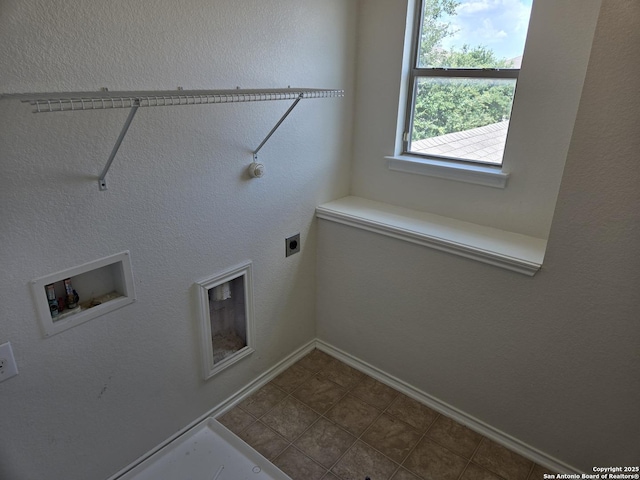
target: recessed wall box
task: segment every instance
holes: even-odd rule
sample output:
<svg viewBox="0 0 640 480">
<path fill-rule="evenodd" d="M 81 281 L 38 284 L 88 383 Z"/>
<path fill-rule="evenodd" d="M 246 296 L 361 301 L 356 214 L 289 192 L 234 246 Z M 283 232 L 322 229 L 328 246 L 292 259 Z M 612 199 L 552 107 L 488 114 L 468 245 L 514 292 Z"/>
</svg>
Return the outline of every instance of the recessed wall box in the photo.
<svg viewBox="0 0 640 480">
<path fill-rule="evenodd" d="M 33 280 L 31 286 L 41 325 L 46 338 L 127 305 L 135 301 L 134 286 L 129 251 L 120 253 Z"/>
<path fill-rule="evenodd" d="M 200 324 L 201 328 L 203 376 L 205 380 L 253 352 L 253 309 L 251 264 L 250 262 L 231 269 L 218 275 L 196 282 L 200 311 Z"/>
<path fill-rule="evenodd" d="M 294 254 L 299 252 L 301 247 L 300 242 L 300 233 L 290 236 L 285 239 L 285 256 L 288 257 Z"/>
</svg>

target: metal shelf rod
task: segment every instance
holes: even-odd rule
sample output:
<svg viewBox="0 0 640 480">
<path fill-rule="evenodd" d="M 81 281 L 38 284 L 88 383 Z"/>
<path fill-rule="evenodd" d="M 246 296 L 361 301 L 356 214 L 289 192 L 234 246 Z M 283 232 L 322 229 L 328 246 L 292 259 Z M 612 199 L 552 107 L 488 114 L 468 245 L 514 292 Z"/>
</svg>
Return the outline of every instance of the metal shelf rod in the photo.
<svg viewBox="0 0 640 480">
<path fill-rule="evenodd" d="M 128 130 L 140 105 L 134 104 L 131 108 L 127 118 L 123 127 L 118 137 L 110 155 L 106 164 L 100 176 L 98 181 L 99 185 L 99 189 L 102 191 L 107 190 L 106 180 L 105 178 L 108 172 L 120 146 Z"/>
<path fill-rule="evenodd" d="M 297 105 L 303 97 L 302 92 L 298 97 L 277 123 L 271 130 L 260 144 L 253 152 L 254 161 L 257 161 L 257 155 L 260 150 L 284 121 Z"/>
<path fill-rule="evenodd" d="M 303 98 L 327 98 L 344 96 L 344 90 L 299 88 L 277 89 L 193 90 L 153 91 L 117 91 L 48 93 L 0 94 L 0 99 L 18 99 L 33 106 L 33 113 L 114 109 L 123 108 L 131 108 L 136 102 L 139 107 L 195 105 L 286 100 L 294 100 L 301 96 Z"/>
<path fill-rule="evenodd" d="M 129 108 L 130 112 L 119 135 L 98 181 L 100 191 L 107 190 L 106 177 L 139 107 L 198 105 L 283 100 L 294 100 L 293 103 L 256 149 L 252 153 L 256 166 L 257 154 L 302 99 L 313 98 L 331 98 L 344 96 L 344 90 L 331 89 L 289 88 L 280 89 L 246 89 L 224 90 L 195 90 L 151 91 L 111 92 L 105 89 L 99 92 L 34 93 L 16 94 L 0 94 L 0 100 L 17 99 L 34 107 L 32 113 L 61 112 Z"/>
</svg>

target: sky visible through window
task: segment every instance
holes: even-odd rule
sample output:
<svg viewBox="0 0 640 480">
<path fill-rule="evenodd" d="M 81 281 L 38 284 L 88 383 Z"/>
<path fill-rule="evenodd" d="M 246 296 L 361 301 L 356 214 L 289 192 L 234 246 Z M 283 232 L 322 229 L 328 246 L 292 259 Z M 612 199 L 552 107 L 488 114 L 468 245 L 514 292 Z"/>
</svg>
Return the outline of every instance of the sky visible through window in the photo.
<svg viewBox="0 0 640 480">
<path fill-rule="evenodd" d="M 533 0 L 423 0 L 422 26 L 419 33 L 416 63 L 419 69 L 440 69 L 433 73 L 420 71 L 413 80 L 415 92 L 413 100 L 408 152 L 495 165 L 502 163 L 518 74 L 511 69 L 520 69 Z M 466 70 L 477 70 L 472 74 L 463 75 Z"/>
<path fill-rule="evenodd" d="M 532 0 L 459 0 L 459 4 L 456 9 L 456 15 L 442 17 L 442 21 L 451 24 L 455 32 L 453 36 L 443 39 L 441 46 L 449 51 L 452 47 L 459 51 L 465 44 L 473 47 L 481 45 L 495 52 L 496 57 L 503 59 L 510 59 L 521 56 L 523 52 L 532 4 Z"/>
</svg>

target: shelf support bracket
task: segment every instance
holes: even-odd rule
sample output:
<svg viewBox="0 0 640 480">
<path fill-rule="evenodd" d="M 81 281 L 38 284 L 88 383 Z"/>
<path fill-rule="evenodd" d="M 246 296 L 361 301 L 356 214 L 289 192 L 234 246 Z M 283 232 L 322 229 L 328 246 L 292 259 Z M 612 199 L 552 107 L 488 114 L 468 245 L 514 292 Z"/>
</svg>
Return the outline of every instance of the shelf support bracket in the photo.
<svg viewBox="0 0 640 480">
<path fill-rule="evenodd" d="M 139 100 L 135 100 L 132 105 L 129 114 L 113 148 L 106 164 L 98 180 L 99 186 L 99 190 L 102 191 L 107 190 L 106 180 L 105 178 L 118 151 L 123 140 L 126 135 L 140 104 Z"/>
<path fill-rule="evenodd" d="M 257 148 L 253 152 L 253 156 L 254 162 L 257 162 L 257 155 L 260 150 L 284 121 L 297 105 L 304 97 L 304 93 L 301 93 L 290 107 L 284 114 L 277 123 L 271 130 Z"/>
</svg>

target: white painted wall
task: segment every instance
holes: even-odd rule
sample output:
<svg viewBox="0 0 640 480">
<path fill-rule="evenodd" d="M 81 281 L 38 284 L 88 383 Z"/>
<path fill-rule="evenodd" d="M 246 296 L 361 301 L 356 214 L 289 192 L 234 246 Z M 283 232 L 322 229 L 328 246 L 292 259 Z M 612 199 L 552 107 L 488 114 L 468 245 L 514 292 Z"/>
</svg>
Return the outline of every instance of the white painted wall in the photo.
<svg viewBox="0 0 640 480">
<path fill-rule="evenodd" d="M 18 376 L 0 384 L 0 478 L 10 480 L 73 479 L 105 479 L 219 403 L 301 345 L 315 337 L 315 205 L 348 194 L 355 41 L 355 2 L 351 0 L 202 0 L 137 2 L 3 0 L 0 4 L 0 92 L 115 90 L 194 88 L 260 88 L 293 86 L 347 89 L 347 99 L 304 100 L 260 153 L 268 173 L 260 180 L 249 180 L 244 173 L 254 149 L 287 108 L 288 102 L 140 109 L 107 178 L 109 191 L 98 192 L 97 180 L 126 117 L 126 110 L 32 115 L 29 106 L 6 100 L 0 101 L 0 234 L 2 274 L 0 278 L 0 342 L 11 341 L 20 372 Z M 124 250 L 130 250 L 137 297 L 135 304 L 43 340 L 29 288 L 29 280 Z M 256 352 L 208 382 L 201 381 L 197 312 L 192 283 L 249 259 L 253 261 L 256 322 Z M 284 237 L 301 231 L 303 253 L 284 259 Z"/>
<path fill-rule="evenodd" d="M 505 152 L 503 170 L 510 174 L 508 189 L 499 189 L 389 170 L 384 156 L 399 154 L 398 118 L 401 133 L 404 113 L 398 114 L 398 107 L 405 108 L 401 92 L 405 90 L 409 64 L 408 60 L 403 63 L 403 53 L 408 50 L 405 40 L 407 10 L 413 11 L 412 0 L 370 0 L 361 3 L 359 14 L 357 95 L 351 194 L 365 198 L 472 222 L 539 238 L 547 238 L 577 109 L 601 0 L 535 0 L 533 7 L 527 43 L 512 113 L 509 137 Z"/>
<path fill-rule="evenodd" d="M 637 155 L 640 150 L 640 100 L 638 96 L 640 3 L 629 1 L 603 2 L 580 106 L 563 177 L 543 268 L 535 277 L 531 278 L 404 242 L 322 220 L 318 224 L 318 334 L 319 338 L 397 377 L 484 422 L 568 464 L 589 472 L 596 465 L 635 465 L 640 457 L 640 356 L 640 293 L 640 166 Z M 374 143 L 379 132 L 372 132 L 370 141 Z M 356 141 L 363 142 L 360 126 Z"/>
</svg>

